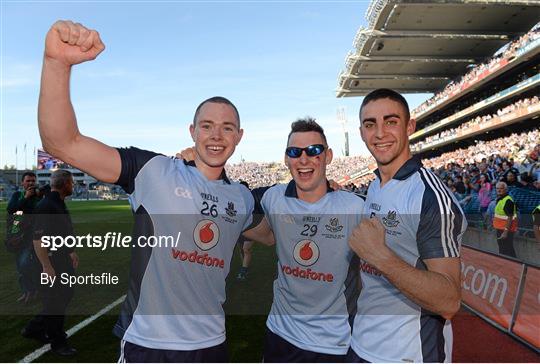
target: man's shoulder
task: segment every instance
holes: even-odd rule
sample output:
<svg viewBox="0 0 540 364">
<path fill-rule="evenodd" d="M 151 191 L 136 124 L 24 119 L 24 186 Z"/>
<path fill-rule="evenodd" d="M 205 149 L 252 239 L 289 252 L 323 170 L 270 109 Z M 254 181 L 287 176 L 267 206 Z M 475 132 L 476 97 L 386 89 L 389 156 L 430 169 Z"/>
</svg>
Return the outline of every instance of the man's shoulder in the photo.
<svg viewBox="0 0 540 364">
<path fill-rule="evenodd" d="M 46 195 L 37 203 L 34 212 L 37 213 L 51 212 L 59 210 L 61 207 L 59 203 L 50 197 L 50 195 Z"/>
<path fill-rule="evenodd" d="M 366 198 L 366 196 L 357 192 L 350 191 L 346 190 L 338 190 L 331 192 L 331 196 L 335 197 L 334 198 L 342 200 L 347 203 L 359 203 L 365 202 Z"/>
</svg>

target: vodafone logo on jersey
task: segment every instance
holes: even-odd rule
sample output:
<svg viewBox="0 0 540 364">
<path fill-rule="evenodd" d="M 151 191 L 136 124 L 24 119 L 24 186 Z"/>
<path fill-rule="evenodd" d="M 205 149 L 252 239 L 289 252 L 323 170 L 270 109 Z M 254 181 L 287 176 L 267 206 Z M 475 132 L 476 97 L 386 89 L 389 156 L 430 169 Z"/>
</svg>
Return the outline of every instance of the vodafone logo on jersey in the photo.
<svg viewBox="0 0 540 364">
<path fill-rule="evenodd" d="M 200 221 L 196 226 L 193 233 L 193 239 L 196 245 L 203 251 L 210 250 L 218 244 L 220 234 L 218 225 L 214 221 L 205 219 Z"/>
<path fill-rule="evenodd" d="M 294 258 L 297 263 L 303 266 L 310 266 L 316 263 L 319 258 L 320 253 L 317 245 L 313 240 L 305 239 L 300 241 L 295 245 L 293 253 Z"/>
</svg>

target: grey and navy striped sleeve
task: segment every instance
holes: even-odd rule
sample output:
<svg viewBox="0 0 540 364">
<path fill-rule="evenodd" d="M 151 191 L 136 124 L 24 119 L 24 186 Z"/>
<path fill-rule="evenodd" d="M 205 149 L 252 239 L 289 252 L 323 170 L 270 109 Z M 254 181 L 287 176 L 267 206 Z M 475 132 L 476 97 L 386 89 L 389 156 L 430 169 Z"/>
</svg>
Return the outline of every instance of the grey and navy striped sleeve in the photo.
<svg viewBox="0 0 540 364">
<path fill-rule="evenodd" d="M 135 178 L 143 166 L 151 159 L 160 154 L 151 151 L 143 150 L 133 147 L 128 148 L 117 148 L 121 159 L 121 172 L 117 182 L 115 183 L 123 188 L 125 192 L 129 194 L 133 193 L 135 187 L 134 182 Z"/>
<path fill-rule="evenodd" d="M 459 252 L 464 225 L 465 218 L 461 209 L 452 196 L 450 191 L 444 186 L 442 181 L 431 172 L 422 167 L 419 172 L 425 188 L 423 195 L 420 215 L 420 219 L 417 232 L 417 238 L 418 250 L 421 258 L 425 259 L 449 257 L 460 257 Z"/>
</svg>

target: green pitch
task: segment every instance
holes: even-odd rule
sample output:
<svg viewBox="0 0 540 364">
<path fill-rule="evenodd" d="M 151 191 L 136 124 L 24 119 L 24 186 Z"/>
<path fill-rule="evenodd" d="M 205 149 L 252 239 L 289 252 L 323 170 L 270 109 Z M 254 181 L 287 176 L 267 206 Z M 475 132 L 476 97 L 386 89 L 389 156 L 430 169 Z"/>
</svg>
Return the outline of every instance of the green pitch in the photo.
<svg viewBox="0 0 540 364">
<path fill-rule="evenodd" d="M 236 281 L 235 277 L 241 263 L 239 253 L 235 253 L 227 283 L 227 300 L 225 307 L 227 314 L 227 337 L 230 359 L 234 362 L 260 362 L 262 358 L 262 349 L 264 336 L 266 315 L 270 308 L 272 297 L 272 285 L 276 272 L 275 249 L 256 244 L 253 250 L 253 257 L 249 279 L 244 282 Z M 35 341 L 20 337 L 20 331 L 35 313 L 39 312 L 42 303 L 38 300 L 25 305 L 15 301 L 20 294 L 15 271 L 14 255 L 5 251 L 4 245 L 6 203 L 0 203 L 0 239 L 2 243 L 0 250 L 0 309 L 2 324 L 0 328 L 0 362 L 18 361 L 43 345 Z M 81 260 L 77 274 L 84 274 L 108 272 L 119 276 L 119 285 L 108 285 L 76 287 L 75 295 L 69 306 L 65 328 L 70 328 L 97 312 L 126 293 L 130 256 L 130 249 L 122 248 L 112 248 L 102 251 L 96 248 L 76 249 Z M 130 235 L 132 228 L 132 215 L 127 201 L 69 201 L 68 205 L 77 235 L 104 234 L 109 231 Z M 78 355 L 67 360 L 74 362 L 116 362 L 118 358 L 119 341 L 111 332 L 119 311 L 119 306 L 110 312 L 94 321 L 70 338 L 70 343 L 79 351 Z M 48 352 L 36 360 L 42 362 L 61 362 L 65 359 Z"/>
</svg>

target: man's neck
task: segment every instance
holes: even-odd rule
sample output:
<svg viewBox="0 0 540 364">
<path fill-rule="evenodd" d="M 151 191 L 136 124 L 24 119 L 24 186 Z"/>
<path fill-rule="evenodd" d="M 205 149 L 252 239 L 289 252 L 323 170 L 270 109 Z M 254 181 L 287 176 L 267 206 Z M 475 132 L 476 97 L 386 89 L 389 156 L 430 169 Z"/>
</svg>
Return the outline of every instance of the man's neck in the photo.
<svg viewBox="0 0 540 364">
<path fill-rule="evenodd" d="M 58 192 L 61 199 L 62 200 L 64 200 L 66 196 L 64 192 L 61 190 L 56 189 L 52 188 L 51 187 L 51 192 Z"/>
<path fill-rule="evenodd" d="M 298 188 L 298 186 L 296 187 L 297 193 L 298 198 L 303 201 L 310 203 L 314 203 L 318 201 L 322 198 L 324 197 L 327 192 L 328 187 L 327 186 L 327 182 L 325 179 L 324 184 L 321 184 L 311 191 L 304 191 Z"/>
<path fill-rule="evenodd" d="M 399 170 L 412 156 L 409 150 L 401 156 L 398 156 L 395 160 L 390 163 L 386 165 L 378 165 L 379 172 L 381 179 L 381 184 L 380 182 L 381 187 L 391 180 Z"/>
<path fill-rule="evenodd" d="M 209 180 L 217 180 L 221 178 L 223 171 L 223 166 L 219 167 L 213 167 L 209 166 L 205 163 L 197 156 L 196 156 L 194 161 L 197 169 Z"/>
</svg>

